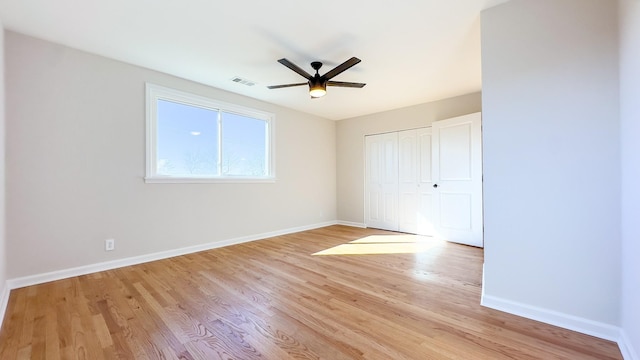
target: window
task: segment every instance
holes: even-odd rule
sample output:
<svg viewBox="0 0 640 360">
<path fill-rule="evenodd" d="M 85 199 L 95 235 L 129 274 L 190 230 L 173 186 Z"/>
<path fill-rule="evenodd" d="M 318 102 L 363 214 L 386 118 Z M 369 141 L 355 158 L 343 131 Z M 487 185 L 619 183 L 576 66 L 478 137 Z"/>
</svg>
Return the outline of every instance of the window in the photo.
<svg viewBox="0 0 640 360">
<path fill-rule="evenodd" d="M 147 110 L 147 165 L 145 182 L 265 182 L 274 181 L 273 153 L 273 132 L 274 118 L 273 114 L 226 103 L 187 93 L 150 84 L 146 85 Z"/>
</svg>

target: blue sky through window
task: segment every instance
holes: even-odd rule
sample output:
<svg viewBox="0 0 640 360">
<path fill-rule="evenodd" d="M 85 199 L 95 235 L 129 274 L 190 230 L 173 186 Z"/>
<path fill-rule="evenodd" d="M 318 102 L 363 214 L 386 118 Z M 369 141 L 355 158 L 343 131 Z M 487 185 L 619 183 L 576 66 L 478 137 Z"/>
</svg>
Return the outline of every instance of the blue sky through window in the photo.
<svg viewBox="0 0 640 360">
<path fill-rule="evenodd" d="M 262 176 L 266 175 L 265 161 L 266 147 L 266 121 L 247 117 L 235 114 L 222 112 L 222 170 L 223 174 L 233 176 Z"/>
<path fill-rule="evenodd" d="M 217 166 L 218 152 L 218 111 L 158 99 L 157 108 L 157 173 L 163 175 L 181 176 L 190 175 L 213 176 L 219 175 Z"/>
<path fill-rule="evenodd" d="M 157 152 L 156 171 L 158 175 L 185 177 L 196 176 L 268 176 L 267 161 L 267 137 L 268 125 L 267 121 L 227 112 L 221 112 L 221 126 L 222 136 L 219 136 L 218 118 L 219 110 L 211 109 L 158 99 L 157 104 Z M 222 142 L 220 147 L 218 141 Z"/>
</svg>

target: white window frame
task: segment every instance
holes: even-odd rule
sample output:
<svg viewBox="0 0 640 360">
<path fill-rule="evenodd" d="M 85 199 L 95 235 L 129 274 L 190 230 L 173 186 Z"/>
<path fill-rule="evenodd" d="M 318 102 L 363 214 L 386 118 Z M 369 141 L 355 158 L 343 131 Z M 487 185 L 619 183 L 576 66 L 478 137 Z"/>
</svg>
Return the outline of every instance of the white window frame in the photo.
<svg viewBox="0 0 640 360">
<path fill-rule="evenodd" d="M 149 83 L 146 83 L 146 175 L 144 179 L 146 183 L 256 183 L 275 182 L 275 114 L 233 104 L 228 103 L 189 93 Z M 264 176 L 227 176 L 223 175 L 215 176 L 206 175 L 174 176 L 157 174 L 157 108 L 158 100 L 165 100 L 191 106 L 201 107 L 228 113 L 232 113 L 266 121 L 267 152 L 265 161 L 268 175 Z"/>
</svg>

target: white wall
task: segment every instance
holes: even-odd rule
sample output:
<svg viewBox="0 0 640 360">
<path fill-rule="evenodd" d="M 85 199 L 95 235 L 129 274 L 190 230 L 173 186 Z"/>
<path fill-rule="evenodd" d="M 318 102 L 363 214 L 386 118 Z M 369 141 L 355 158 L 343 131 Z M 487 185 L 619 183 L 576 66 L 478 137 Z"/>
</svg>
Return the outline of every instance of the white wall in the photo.
<svg viewBox="0 0 640 360">
<path fill-rule="evenodd" d="M 473 93 L 452 98 L 384 112 L 338 121 L 337 126 L 337 175 L 338 217 L 340 221 L 362 225 L 364 221 L 364 140 L 365 135 L 425 127 L 436 121 L 481 111 L 481 93 Z"/>
<path fill-rule="evenodd" d="M 620 7 L 620 68 L 621 130 L 622 184 L 622 279 L 621 324 L 624 332 L 629 353 L 634 354 L 632 359 L 640 359 L 640 301 L 640 189 L 638 185 L 640 181 L 640 107 L 639 97 L 640 93 L 640 0 L 623 0 Z"/>
<path fill-rule="evenodd" d="M 2 322 L 2 318 L 8 297 L 8 290 L 6 286 L 6 282 L 7 278 L 6 274 L 7 258 L 6 252 L 5 219 L 5 105 L 4 68 L 4 33 L 1 21 L 0 24 L 0 325 Z"/>
<path fill-rule="evenodd" d="M 12 134 L 7 139 L 7 228 L 8 278 L 14 278 L 157 252 L 336 221 L 335 122 L 290 110 L 146 69 L 119 62 L 11 32 L 6 32 L 7 133 Z M 143 180 L 145 165 L 145 81 L 270 112 L 276 113 L 276 183 L 256 184 L 145 184 Z M 116 238 L 115 252 L 105 252 L 103 242 L 107 238 Z"/>
<path fill-rule="evenodd" d="M 620 320 L 619 316 L 621 243 L 620 238 L 620 179 L 617 3 L 607 0 L 514 0 L 490 9 L 482 13 L 483 121 L 484 171 L 485 263 L 484 304 L 527 315 L 536 315 L 541 319 L 611 337 Z"/>
</svg>

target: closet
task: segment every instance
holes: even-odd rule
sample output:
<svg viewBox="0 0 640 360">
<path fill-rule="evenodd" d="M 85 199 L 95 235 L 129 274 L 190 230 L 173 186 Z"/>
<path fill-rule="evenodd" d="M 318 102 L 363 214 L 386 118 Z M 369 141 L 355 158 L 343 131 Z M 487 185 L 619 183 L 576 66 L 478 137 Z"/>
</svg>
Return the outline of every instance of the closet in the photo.
<svg viewBox="0 0 640 360">
<path fill-rule="evenodd" d="M 365 223 L 369 227 L 432 236 L 450 241 L 483 247 L 482 224 L 482 178 L 481 113 L 474 114 L 433 122 L 431 127 L 365 136 L 366 163 L 365 168 Z"/>
</svg>

